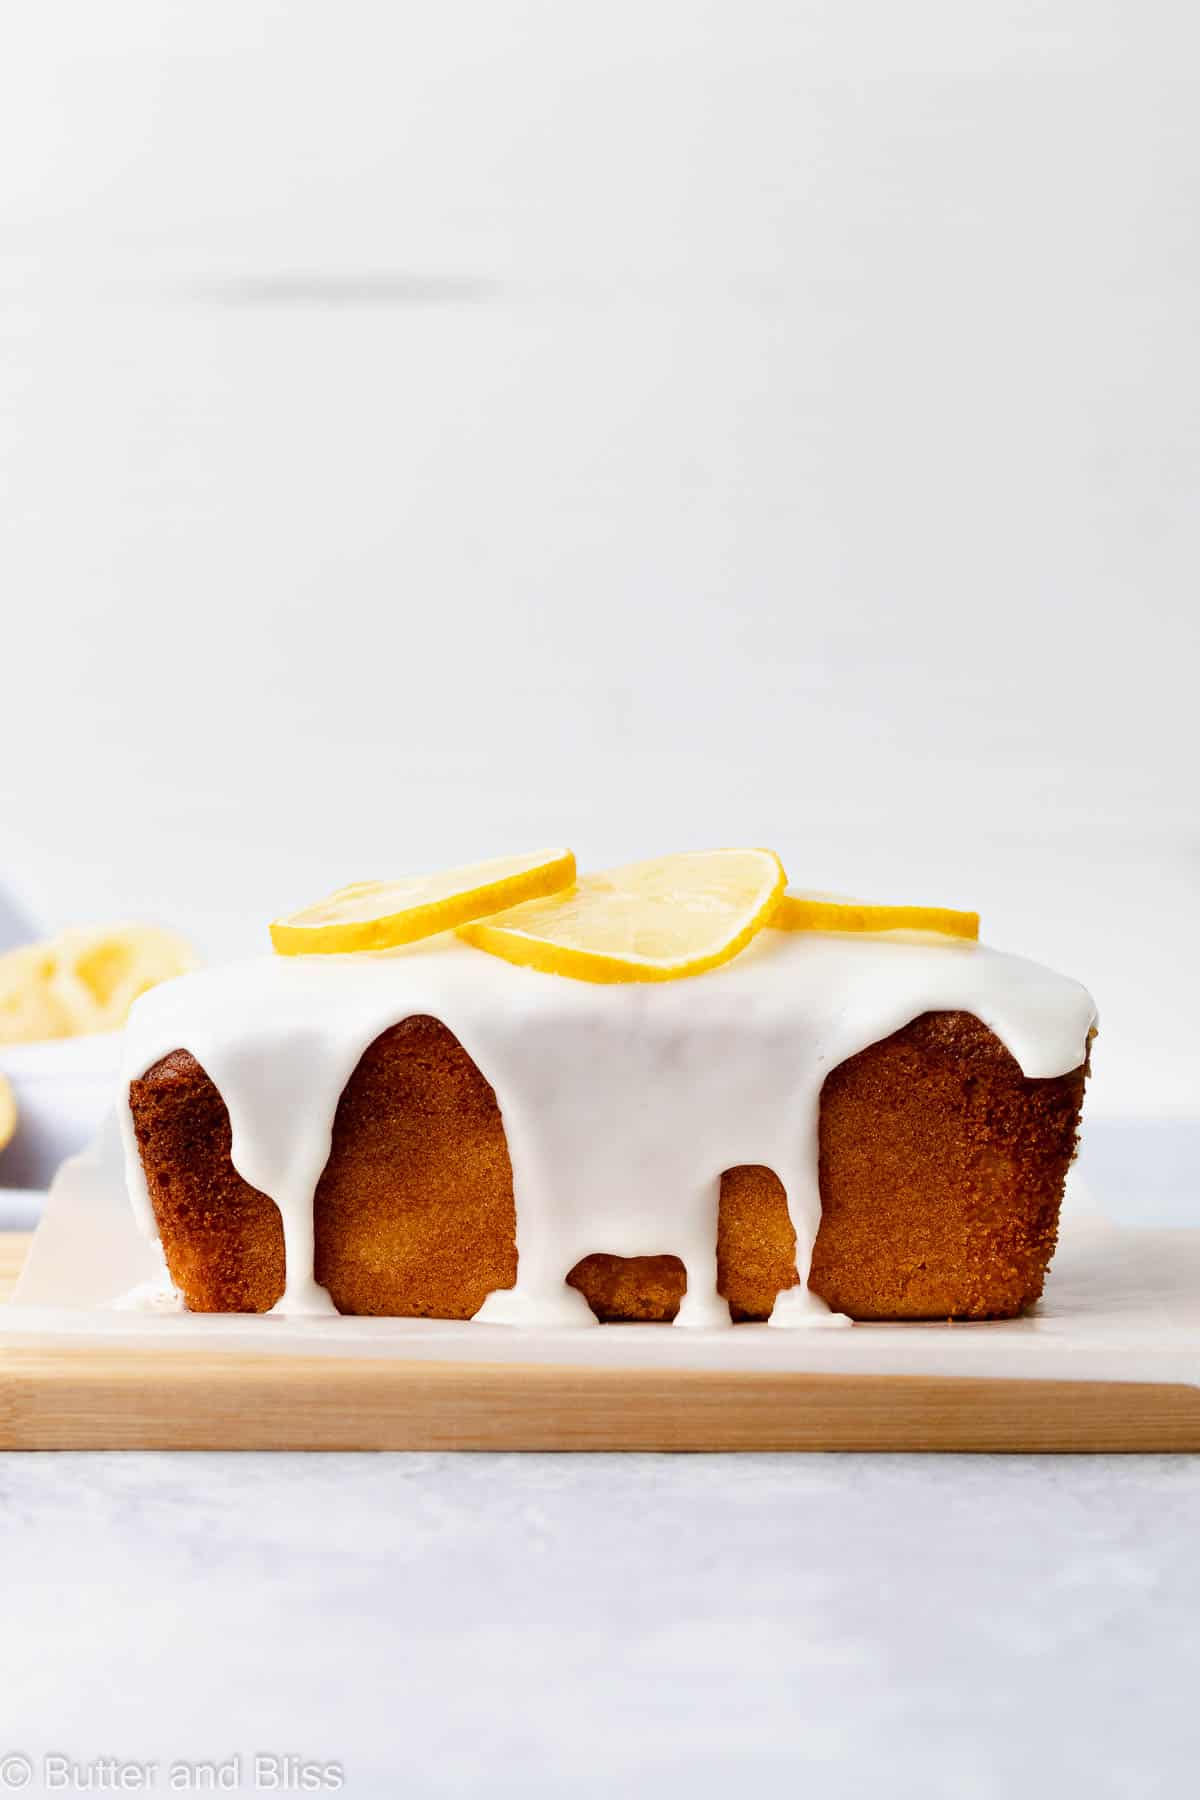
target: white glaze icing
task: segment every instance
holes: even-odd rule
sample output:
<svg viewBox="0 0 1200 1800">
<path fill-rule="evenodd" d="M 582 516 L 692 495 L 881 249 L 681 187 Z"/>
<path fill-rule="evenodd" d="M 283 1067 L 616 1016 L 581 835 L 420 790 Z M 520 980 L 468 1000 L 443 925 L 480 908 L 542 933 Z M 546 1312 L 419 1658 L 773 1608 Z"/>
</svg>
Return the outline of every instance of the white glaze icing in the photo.
<svg viewBox="0 0 1200 1800">
<path fill-rule="evenodd" d="M 490 1322 L 589 1325 L 595 1317 L 564 1276 L 585 1254 L 676 1254 L 685 1264 L 688 1288 L 676 1323 L 682 1327 L 729 1325 L 728 1307 L 716 1292 L 716 1218 L 721 1173 L 739 1164 L 766 1164 L 783 1182 L 796 1235 L 800 1284 L 779 1295 L 772 1325 L 841 1323 L 805 1285 L 820 1216 L 817 1143 L 820 1090 L 830 1069 L 929 1010 L 972 1012 L 1002 1040 L 1028 1078 L 1054 1077 L 1080 1066 L 1096 1011 L 1088 992 L 1072 980 L 982 945 L 899 933 L 869 936 L 765 930 L 734 962 L 700 976 L 661 984 L 594 985 L 518 968 L 447 937 L 381 955 L 270 957 L 187 975 L 148 992 L 133 1009 L 126 1034 L 119 1104 L 130 1193 L 144 1230 L 157 1235 L 128 1108 L 128 1083 L 173 1049 L 189 1050 L 215 1083 L 230 1113 L 234 1168 L 279 1206 L 288 1272 L 281 1312 L 329 1312 L 333 1303 L 313 1278 L 312 1196 L 328 1155 L 336 1102 L 365 1049 L 384 1029 L 412 1015 L 432 1015 L 452 1032 L 496 1091 L 512 1164 L 517 1215 L 518 1285 L 491 1294 L 476 1317 Z"/>
</svg>

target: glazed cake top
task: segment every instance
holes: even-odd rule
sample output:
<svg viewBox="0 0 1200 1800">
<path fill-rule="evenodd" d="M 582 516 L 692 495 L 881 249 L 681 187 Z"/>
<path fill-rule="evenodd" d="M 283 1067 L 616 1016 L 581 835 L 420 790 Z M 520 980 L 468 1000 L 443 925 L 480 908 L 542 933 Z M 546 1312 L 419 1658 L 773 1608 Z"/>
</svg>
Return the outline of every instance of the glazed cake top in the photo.
<svg viewBox="0 0 1200 1800">
<path fill-rule="evenodd" d="M 236 1171 L 279 1205 L 284 1231 L 288 1282 L 280 1311 L 329 1311 L 332 1303 L 313 1279 L 312 1197 L 329 1152 L 338 1098 L 365 1049 L 382 1031 L 412 1015 L 431 1015 L 452 1032 L 494 1088 L 506 1131 L 517 1208 L 518 1286 L 489 1296 L 478 1316 L 492 1321 L 588 1324 L 594 1317 L 564 1276 L 586 1254 L 677 1254 L 688 1274 L 681 1324 L 728 1324 L 728 1311 L 715 1289 L 715 1232 L 721 1173 L 741 1163 L 766 1164 L 783 1182 L 797 1236 L 797 1267 L 806 1273 L 819 1222 L 818 1123 L 821 1086 L 829 1070 L 928 1011 L 965 1011 L 995 1031 L 1029 1079 L 1059 1076 L 1081 1065 L 1096 1012 L 1088 992 L 1071 979 L 977 943 L 895 933 L 871 936 L 766 930 L 733 962 L 692 979 L 656 985 L 592 985 L 513 966 L 448 936 L 378 954 L 262 958 L 188 975 L 150 991 L 135 1005 L 126 1034 L 120 1104 L 131 1195 L 146 1231 L 156 1231 L 129 1112 L 128 1085 L 169 1052 L 185 1048 L 201 1063 L 229 1108 Z M 802 1280 L 775 1305 L 775 1324 L 833 1322 Z"/>
</svg>

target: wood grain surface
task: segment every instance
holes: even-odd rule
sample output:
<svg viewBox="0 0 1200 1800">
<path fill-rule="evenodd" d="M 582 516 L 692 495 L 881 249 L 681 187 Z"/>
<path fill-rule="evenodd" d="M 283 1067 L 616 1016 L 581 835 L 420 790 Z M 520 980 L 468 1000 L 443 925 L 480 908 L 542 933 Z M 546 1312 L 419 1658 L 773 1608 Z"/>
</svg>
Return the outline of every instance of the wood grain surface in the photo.
<svg viewBox="0 0 1200 1800">
<path fill-rule="evenodd" d="M 54 1346 L 4 1340 L 0 1327 L 0 1449 L 110 1449 L 800 1450 L 1121 1451 L 1200 1450 L 1200 1389 L 1182 1385 L 576 1368 L 414 1362 L 209 1352 Z M 0 1297 L 6 1298 L 24 1257 L 28 1237 L 0 1234 Z"/>
</svg>

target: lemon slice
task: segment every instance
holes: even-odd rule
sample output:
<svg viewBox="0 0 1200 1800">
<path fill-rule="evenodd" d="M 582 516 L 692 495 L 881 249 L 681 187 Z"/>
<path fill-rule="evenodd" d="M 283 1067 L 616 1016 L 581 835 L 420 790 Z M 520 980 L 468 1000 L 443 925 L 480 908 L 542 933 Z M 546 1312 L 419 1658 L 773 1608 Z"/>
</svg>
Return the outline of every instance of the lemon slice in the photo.
<svg viewBox="0 0 1200 1800">
<path fill-rule="evenodd" d="M 74 1027 L 68 1011 L 53 989 L 57 965 L 56 952 L 50 943 L 21 946 L 0 955 L 0 1044 L 12 1044 L 60 1038 L 72 1035 Z"/>
<path fill-rule="evenodd" d="M 341 889 L 322 901 L 269 925 L 274 950 L 283 955 L 377 951 L 409 943 L 570 886 L 575 878 L 575 858 L 569 850 L 554 850 L 492 859 L 424 876 L 415 876 L 388 883 L 363 881 Z"/>
<path fill-rule="evenodd" d="M 976 912 L 912 905 L 885 905 L 817 891 L 787 890 L 769 923 L 780 930 L 873 933 L 895 930 L 927 931 L 963 939 L 978 939 L 980 917 Z"/>
<path fill-rule="evenodd" d="M 21 1043 L 91 1034 L 120 1029 L 134 1000 L 154 985 L 195 968 L 197 959 L 187 942 L 173 932 L 151 926 L 125 924 L 108 927 L 72 926 L 51 939 L 0 954 L 0 1043 Z"/>
<path fill-rule="evenodd" d="M 10 1142 L 15 1132 L 17 1121 L 17 1109 L 12 1089 L 4 1075 L 0 1073 L 0 1152 Z"/>
<path fill-rule="evenodd" d="M 732 959 L 767 922 L 787 879 L 777 856 L 767 849 L 713 851 L 666 856 L 583 877 L 568 894 L 524 904 L 503 914 L 465 926 L 459 933 L 470 943 L 513 963 L 590 982 L 664 981 L 697 974 Z"/>
<path fill-rule="evenodd" d="M 70 1018 L 72 1035 L 115 1030 L 124 1025 L 134 1001 L 154 986 L 196 969 L 198 960 L 190 945 L 176 933 L 153 925 L 123 924 L 110 927 L 71 927 L 51 942 L 56 964 L 50 983 L 51 996 Z"/>
</svg>

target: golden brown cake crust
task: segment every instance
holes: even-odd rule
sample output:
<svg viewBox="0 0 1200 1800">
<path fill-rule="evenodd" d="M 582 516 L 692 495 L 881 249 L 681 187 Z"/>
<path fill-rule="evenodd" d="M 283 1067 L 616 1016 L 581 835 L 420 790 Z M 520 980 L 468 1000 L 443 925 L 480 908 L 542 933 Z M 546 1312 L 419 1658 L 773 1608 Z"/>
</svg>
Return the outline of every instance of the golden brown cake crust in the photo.
<svg viewBox="0 0 1200 1800">
<path fill-rule="evenodd" d="M 224 1101 L 197 1061 L 186 1051 L 176 1050 L 130 1084 L 130 1102 L 143 1169 L 171 1276 L 191 1311 L 258 1312 L 268 1310 L 283 1294 L 285 1265 L 282 1221 L 274 1202 L 239 1178 L 231 1163 L 231 1127 Z"/>
<path fill-rule="evenodd" d="M 1049 1080 L 1027 1080 L 994 1033 L 965 1013 L 929 1013 L 833 1070 L 823 1088 L 820 1127 L 821 1220 L 809 1285 L 837 1309 L 865 1319 L 1012 1317 L 1038 1297 L 1054 1246 L 1063 1181 L 1073 1152 L 1086 1068 Z M 329 1159 L 315 1196 L 316 1275 L 342 1311 L 468 1318 L 491 1290 L 512 1285 L 517 1272 L 511 1167 L 495 1093 L 452 1034 L 435 1019 L 415 1016 L 383 1033 L 365 1052 L 339 1101 Z M 192 1310 L 266 1310 L 284 1290 L 284 1250 L 278 1209 L 232 1170 L 228 1115 L 216 1089 L 196 1060 L 182 1049 L 161 1060 L 129 1089 L 135 1129 L 169 1268 Z M 769 1169 L 746 1165 L 723 1174 L 718 1231 L 718 1284 L 736 1319 L 765 1319 L 779 1290 L 796 1282 L 795 1241 L 782 1185 Z M 621 1259 L 598 1251 L 578 1264 L 569 1277 L 602 1319 L 666 1320 L 674 1316 L 685 1286 L 683 1266 L 673 1255 Z"/>
<path fill-rule="evenodd" d="M 833 1306 L 859 1319 L 979 1318 L 1015 1316 L 1038 1298 L 1055 1244 L 1063 1185 L 1074 1152 L 1087 1065 L 1056 1079 L 1028 1080 L 1001 1041 L 977 1019 L 964 1013 L 929 1013 L 830 1072 L 822 1092 L 820 1138 L 822 1218 L 808 1283 Z"/>
<path fill-rule="evenodd" d="M 335 1117 L 330 1156 L 314 1197 L 315 1275 L 342 1312 L 469 1319 L 492 1290 L 514 1285 L 517 1269 L 512 1174 L 502 1122 L 493 1089 L 448 1029 L 432 1018 L 415 1016 L 383 1033 L 368 1047 L 341 1096 Z"/>
</svg>

